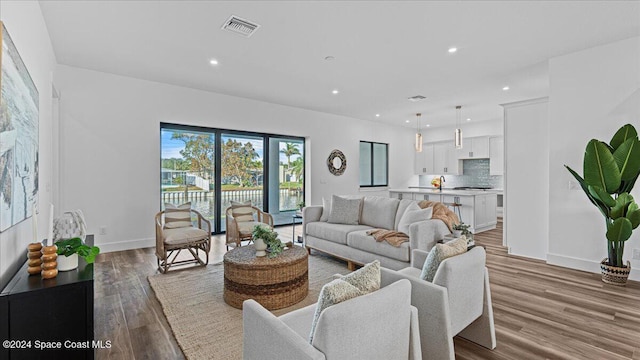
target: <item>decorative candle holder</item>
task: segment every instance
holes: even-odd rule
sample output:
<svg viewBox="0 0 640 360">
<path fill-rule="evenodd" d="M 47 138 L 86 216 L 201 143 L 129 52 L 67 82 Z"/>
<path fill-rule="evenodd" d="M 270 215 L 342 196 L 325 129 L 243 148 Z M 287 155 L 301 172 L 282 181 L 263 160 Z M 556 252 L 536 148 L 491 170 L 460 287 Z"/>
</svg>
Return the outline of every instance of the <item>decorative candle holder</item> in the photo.
<svg viewBox="0 0 640 360">
<path fill-rule="evenodd" d="M 57 248 L 55 245 L 43 247 L 41 251 L 42 255 L 41 259 L 42 261 L 42 265 L 41 275 L 43 279 L 50 279 L 56 277 L 58 273 L 57 266 Z"/>
<path fill-rule="evenodd" d="M 31 275 L 41 274 L 41 265 L 42 261 L 41 258 L 41 254 L 42 244 L 37 242 L 35 243 L 30 243 L 28 246 L 28 267 L 27 272 Z"/>
</svg>

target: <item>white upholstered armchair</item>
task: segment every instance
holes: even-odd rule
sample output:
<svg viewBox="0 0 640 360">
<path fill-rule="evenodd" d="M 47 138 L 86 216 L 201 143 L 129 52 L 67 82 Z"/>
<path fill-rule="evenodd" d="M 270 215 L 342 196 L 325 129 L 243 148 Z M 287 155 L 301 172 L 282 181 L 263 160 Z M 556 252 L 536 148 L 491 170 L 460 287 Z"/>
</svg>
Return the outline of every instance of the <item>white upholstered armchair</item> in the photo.
<svg viewBox="0 0 640 360">
<path fill-rule="evenodd" d="M 243 356 L 245 360 L 302 360 L 306 359 L 349 360 L 421 360 L 417 311 L 410 303 L 411 293 L 411 283 L 406 280 L 400 280 L 381 289 L 328 307 L 320 315 L 314 334 L 312 343 L 308 343 L 316 304 L 277 317 L 253 300 L 243 302 Z"/>
<path fill-rule="evenodd" d="M 485 266 L 486 254 L 482 247 L 476 247 L 463 254 L 445 259 L 439 266 L 432 283 L 420 279 L 421 270 L 429 252 L 413 249 L 412 266 L 398 271 L 381 268 L 381 286 L 385 286 L 401 279 L 408 279 L 412 285 L 412 303 L 418 310 L 422 352 L 422 359 L 429 360 L 455 359 L 453 337 L 457 335 L 490 349 L 496 348 L 495 331 L 488 272 Z"/>
</svg>

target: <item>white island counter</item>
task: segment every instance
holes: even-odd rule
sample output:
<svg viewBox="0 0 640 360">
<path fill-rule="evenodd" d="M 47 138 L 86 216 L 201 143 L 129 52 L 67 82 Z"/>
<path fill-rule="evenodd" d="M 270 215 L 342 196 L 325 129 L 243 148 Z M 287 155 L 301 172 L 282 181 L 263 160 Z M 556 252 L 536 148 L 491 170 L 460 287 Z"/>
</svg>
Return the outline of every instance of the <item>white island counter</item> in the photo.
<svg viewBox="0 0 640 360">
<path fill-rule="evenodd" d="M 470 230 L 473 234 L 497 228 L 496 227 L 497 221 L 497 196 L 496 192 L 479 190 L 464 190 L 442 189 L 441 191 L 437 189 L 389 189 L 390 197 L 402 199 L 425 200 L 441 202 L 447 204 L 457 203 L 462 205 L 460 208 L 460 216 L 462 221 L 466 224 L 470 225 Z M 454 206 L 449 208 L 454 210 Z"/>
</svg>

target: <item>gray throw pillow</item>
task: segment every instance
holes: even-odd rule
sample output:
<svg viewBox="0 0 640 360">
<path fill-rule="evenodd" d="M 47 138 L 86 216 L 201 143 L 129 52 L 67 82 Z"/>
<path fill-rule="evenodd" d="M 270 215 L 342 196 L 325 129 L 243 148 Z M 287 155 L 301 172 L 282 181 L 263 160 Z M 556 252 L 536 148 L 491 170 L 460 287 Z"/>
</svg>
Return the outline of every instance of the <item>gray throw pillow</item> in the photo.
<svg viewBox="0 0 640 360">
<path fill-rule="evenodd" d="M 432 282 L 441 262 L 448 258 L 465 253 L 467 250 L 467 241 L 465 237 L 462 237 L 455 240 L 442 244 L 436 244 L 429 253 L 423 267 L 420 278 L 428 282 Z"/>
<path fill-rule="evenodd" d="M 321 216 L 320 221 L 325 222 L 329 221 L 328 220 L 329 215 L 331 211 L 331 199 L 327 199 L 323 198 L 322 200 L 323 204 L 323 211 Z"/>
<path fill-rule="evenodd" d="M 351 273 L 343 276 L 341 279 L 349 283 L 365 293 L 375 291 L 380 289 L 381 278 L 380 271 L 380 264 L 379 260 L 376 260 Z"/>
<path fill-rule="evenodd" d="M 332 197 L 331 210 L 328 219 L 328 223 L 356 225 L 359 224 L 360 213 L 362 198 L 354 199 L 349 199 L 334 195 Z"/>
</svg>

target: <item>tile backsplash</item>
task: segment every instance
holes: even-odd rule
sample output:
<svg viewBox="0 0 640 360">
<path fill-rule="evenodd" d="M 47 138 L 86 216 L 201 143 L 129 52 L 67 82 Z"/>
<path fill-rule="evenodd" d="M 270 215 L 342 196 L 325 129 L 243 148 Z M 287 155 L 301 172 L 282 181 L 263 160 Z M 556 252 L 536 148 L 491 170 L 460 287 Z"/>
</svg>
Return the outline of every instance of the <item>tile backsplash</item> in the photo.
<svg viewBox="0 0 640 360">
<path fill-rule="evenodd" d="M 463 161 L 463 175 L 445 175 L 446 180 L 443 187 L 445 188 L 449 188 L 465 186 L 488 187 L 499 189 L 503 189 L 503 175 L 490 175 L 489 166 L 489 159 L 467 159 Z M 419 186 L 430 186 L 431 179 L 440 175 L 419 175 Z"/>
</svg>

